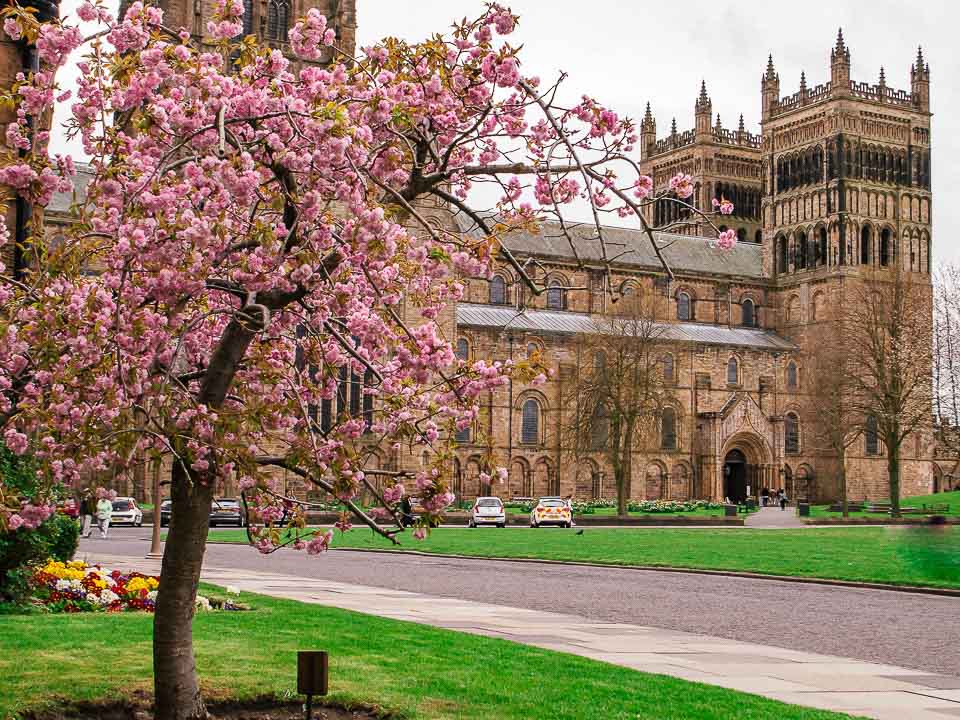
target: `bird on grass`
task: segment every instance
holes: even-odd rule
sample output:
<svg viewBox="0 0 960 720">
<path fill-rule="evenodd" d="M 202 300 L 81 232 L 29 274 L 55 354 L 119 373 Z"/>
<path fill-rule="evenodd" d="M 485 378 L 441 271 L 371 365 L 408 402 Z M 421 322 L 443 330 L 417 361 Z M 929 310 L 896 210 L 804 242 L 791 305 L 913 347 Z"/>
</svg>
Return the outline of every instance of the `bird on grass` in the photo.
<svg viewBox="0 0 960 720">
<path fill-rule="evenodd" d="M 579 529 L 575 534 L 579 536 L 584 534 L 584 529 Z"/>
</svg>

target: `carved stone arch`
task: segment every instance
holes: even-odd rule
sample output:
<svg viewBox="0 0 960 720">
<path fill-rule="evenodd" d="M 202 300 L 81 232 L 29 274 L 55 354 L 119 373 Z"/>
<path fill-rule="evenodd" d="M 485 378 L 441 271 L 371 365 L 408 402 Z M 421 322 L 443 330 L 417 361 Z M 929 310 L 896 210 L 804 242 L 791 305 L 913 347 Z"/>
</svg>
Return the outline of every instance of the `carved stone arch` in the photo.
<svg viewBox="0 0 960 720">
<path fill-rule="evenodd" d="M 524 445 L 541 445 L 545 442 L 546 430 L 546 415 L 550 407 L 546 396 L 538 390 L 528 389 L 519 394 L 514 406 L 514 411 L 516 415 L 516 426 L 519 432 L 518 442 Z"/>
<path fill-rule="evenodd" d="M 932 252 L 932 245 L 929 233 L 925 229 L 920 231 L 919 242 L 922 256 L 919 271 L 929 274 L 931 272 Z"/>
<path fill-rule="evenodd" d="M 481 495 L 480 478 L 480 474 L 483 470 L 484 466 L 484 462 L 482 457 L 478 455 L 472 455 L 467 460 L 464 467 L 463 490 L 463 498 L 468 499 L 472 499 Z"/>
<path fill-rule="evenodd" d="M 688 500 L 692 499 L 693 493 L 692 482 L 693 484 L 693 476 L 692 471 L 688 463 L 684 461 L 680 461 L 672 466 L 670 476 L 668 498 L 675 500 Z"/>
<path fill-rule="evenodd" d="M 786 235 L 782 232 L 776 234 L 774 238 L 775 258 L 775 272 L 778 274 L 785 274 L 789 272 L 790 261 L 789 256 L 789 241 Z"/>
<path fill-rule="evenodd" d="M 663 499 L 666 485 L 667 472 L 665 464 L 658 460 L 654 460 L 648 464 L 645 470 L 645 488 L 644 497 L 648 500 L 656 500 Z"/>
<path fill-rule="evenodd" d="M 533 469 L 533 497 L 539 497 L 553 494 L 554 483 L 554 471 L 553 462 L 548 457 L 542 456 L 536 462 Z"/>
<path fill-rule="evenodd" d="M 545 277 L 544 282 L 547 289 L 545 296 L 545 305 L 548 310 L 566 310 L 568 302 L 567 294 L 570 283 L 565 275 L 557 271 L 552 271 Z"/>
<path fill-rule="evenodd" d="M 801 306 L 799 294 L 793 293 L 788 296 L 784 306 L 785 310 L 784 324 L 788 326 L 801 323 Z"/>
<path fill-rule="evenodd" d="M 506 305 L 511 303 L 511 298 L 513 286 L 513 275 L 504 269 L 500 269 L 495 272 L 488 282 L 488 297 L 487 302 L 492 305 Z"/>
<path fill-rule="evenodd" d="M 532 494 L 531 471 L 529 461 L 523 457 L 514 457 L 510 465 L 508 480 L 508 494 L 512 497 L 527 497 Z"/>
<path fill-rule="evenodd" d="M 809 500 L 815 493 L 815 474 L 812 466 L 808 463 L 801 463 L 797 468 L 792 479 L 792 485 L 784 488 L 789 500 L 793 502 L 797 502 L 803 500 Z"/>
<path fill-rule="evenodd" d="M 727 385 L 740 385 L 742 381 L 743 359 L 738 353 L 732 352 L 727 357 L 724 367 L 724 377 Z"/>
<path fill-rule="evenodd" d="M 627 278 L 622 281 L 619 288 L 619 292 L 621 296 L 626 296 L 637 292 L 642 286 L 640 281 L 636 278 Z"/>
<path fill-rule="evenodd" d="M 602 488 L 600 487 L 600 472 L 597 464 L 592 458 L 580 458 L 575 465 L 574 488 L 574 496 L 578 499 L 597 499 L 601 496 Z"/>
<path fill-rule="evenodd" d="M 810 319 L 814 322 L 826 320 L 826 311 L 827 295 L 825 290 L 816 290 L 812 296 L 810 306 Z"/>
<path fill-rule="evenodd" d="M 692 321 L 696 319 L 696 293 L 694 288 L 686 285 L 679 285 L 675 291 L 674 296 L 676 307 L 676 316 L 678 320 L 685 321 Z M 686 296 L 686 301 L 683 297 Z"/>
</svg>

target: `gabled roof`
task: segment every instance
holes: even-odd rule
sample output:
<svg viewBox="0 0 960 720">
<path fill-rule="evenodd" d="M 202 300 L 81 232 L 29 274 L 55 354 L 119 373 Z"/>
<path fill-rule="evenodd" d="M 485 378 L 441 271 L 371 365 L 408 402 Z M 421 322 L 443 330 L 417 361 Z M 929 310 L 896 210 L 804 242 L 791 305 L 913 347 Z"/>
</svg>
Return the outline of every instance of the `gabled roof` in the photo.
<svg viewBox="0 0 960 720">
<path fill-rule="evenodd" d="M 458 326 L 505 331 L 510 330 L 568 335 L 601 331 L 603 326 L 587 314 L 541 310 L 526 310 L 521 312 L 516 307 L 461 303 L 456 308 Z M 669 342 L 741 347 L 770 351 L 790 351 L 796 348 L 791 342 L 771 332 L 760 329 L 697 323 L 663 323 L 662 339 Z"/>
<path fill-rule="evenodd" d="M 673 271 L 762 279 L 762 246 L 755 243 L 743 242 L 726 251 L 719 249 L 708 238 L 659 232 L 654 232 L 654 237 L 664 256 Z M 586 224 L 567 225 L 567 230 L 572 237 L 576 255 L 571 247 L 571 243 L 556 223 L 544 223 L 539 234 L 521 231 L 514 232 L 504 238 L 503 244 L 516 255 L 574 261 L 578 257 L 584 261 L 596 263 L 602 259 L 601 248 L 594 225 Z M 641 230 L 623 227 L 603 226 L 603 233 L 607 251 L 607 258 L 613 265 L 662 271 L 662 266 L 653 249 L 647 235 Z M 463 231 L 472 235 L 477 235 L 476 225 L 459 213 L 457 217 Z"/>
</svg>

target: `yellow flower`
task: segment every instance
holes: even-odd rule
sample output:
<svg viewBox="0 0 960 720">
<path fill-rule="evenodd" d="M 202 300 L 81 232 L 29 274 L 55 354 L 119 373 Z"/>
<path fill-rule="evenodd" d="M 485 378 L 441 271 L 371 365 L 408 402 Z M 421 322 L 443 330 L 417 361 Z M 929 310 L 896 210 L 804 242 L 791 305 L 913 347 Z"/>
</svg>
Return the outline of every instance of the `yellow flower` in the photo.
<svg viewBox="0 0 960 720">
<path fill-rule="evenodd" d="M 159 581 L 153 577 L 148 577 L 147 582 L 151 590 L 157 589 L 159 585 Z"/>
</svg>

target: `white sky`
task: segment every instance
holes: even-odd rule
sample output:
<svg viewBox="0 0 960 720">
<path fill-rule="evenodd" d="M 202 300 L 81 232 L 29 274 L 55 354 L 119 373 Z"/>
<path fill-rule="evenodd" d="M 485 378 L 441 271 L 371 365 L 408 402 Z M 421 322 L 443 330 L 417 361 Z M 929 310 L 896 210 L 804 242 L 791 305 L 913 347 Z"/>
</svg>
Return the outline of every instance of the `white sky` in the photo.
<svg viewBox="0 0 960 720">
<path fill-rule="evenodd" d="M 650 100 L 660 137 L 668 133 L 672 116 L 676 116 L 679 131 L 693 127 L 693 108 L 702 78 L 725 127 L 734 128 L 742 112 L 749 131 L 759 132 L 761 79 L 770 52 L 781 80 L 781 96 L 797 92 L 801 70 L 805 70 L 809 88 L 829 80 L 829 54 L 841 25 L 851 54 L 853 79 L 876 83 L 881 65 L 885 68 L 888 87 L 909 90 L 909 70 L 920 44 L 931 69 L 931 89 L 935 256 L 938 261 L 960 260 L 960 245 L 950 240 L 948 228 L 960 226 L 960 205 L 956 201 L 960 178 L 960 101 L 956 80 L 960 75 L 960 54 L 954 52 L 960 7 L 954 0 L 927 0 L 921 4 L 889 0 L 809 0 L 787 3 L 782 0 L 686 0 L 682 3 L 642 0 L 500 0 L 522 17 L 513 44 L 523 44 L 524 72 L 550 79 L 561 69 L 570 75 L 566 82 L 568 97 L 590 94 L 619 112 L 640 121 L 646 102 Z M 359 46 L 389 35 L 415 40 L 448 28 L 453 20 L 478 15 L 483 7 L 481 0 L 357 0 Z M 63 0 L 64 12 L 76 6 L 76 0 Z M 55 139 L 54 149 L 66 147 Z"/>
</svg>

